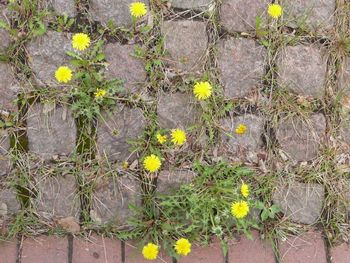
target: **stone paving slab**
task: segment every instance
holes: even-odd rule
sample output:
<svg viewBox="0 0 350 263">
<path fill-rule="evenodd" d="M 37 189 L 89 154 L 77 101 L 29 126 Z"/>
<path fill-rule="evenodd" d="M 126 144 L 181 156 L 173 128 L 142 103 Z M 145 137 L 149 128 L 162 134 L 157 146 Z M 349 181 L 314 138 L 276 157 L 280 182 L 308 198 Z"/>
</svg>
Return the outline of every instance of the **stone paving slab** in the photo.
<svg viewBox="0 0 350 263">
<path fill-rule="evenodd" d="M 68 262 L 68 238 L 62 238 L 51 236 L 39 236 L 34 239 L 28 238 L 24 239 L 22 246 L 21 263 L 48 263 L 46 262 L 55 263 L 61 263 Z"/>
<path fill-rule="evenodd" d="M 75 179 L 74 175 L 57 173 L 55 176 L 47 176 L 42 174 L 34 175 L 35 185 L 37 196 L 34 200 L 34 206 L 39 215 L 45 220 L 53 220 L 62 218 L 73 217 L 79 222 L 80 210 L 80 200 L 78 194 L 78 186 Z"/>
<path fill-rule="evenodd" d="M 277 62 L 278 72 L 279 77 L 278 80 L 280 85 L 291 90 L 292 92 L 306 96 L 321 97 L 323 96 L 325 91 L 324 84 L 326 76 L 327 66 L 327 62 L 321 50 L 316 46 L 299 45 L 295 46 L 288 46 L 282 50 Z"/>
<path fill-rule="evenodd" d="M 244 97 L 246 95 L 252 90 L 261 86 L 265 72 L 265 59 L 267 55 L 266 49 L 262 46 L 258 45 L 258 43 L 251 39 L 239 38 L 230 38 L 226 40 L 221 40 L 218 49 L 218 65 L 221 75 L 220 79 L 224 87 L 224 94 L 226 98 Z"/>
<path fill-rule="evenodd" d="M 228 263 L 238 263 L 242 262 L 247 263 L 255 263 L 259 262 L 270 263 L 275 263 L 275 256 L 272 249 L 271 243 L 269 243 L 260 239 L 259 232 L 252 230 L 253 240 L 248 240 L 245 236 L 241 236 L 240 239 L 229 247 Z"/>
<path fill-rule="evenodd" d="M 164 21 L 161 29 L 165 39 L 164 46 L 169 55 L 165 60 L 165 62 L 170 69 L 175 71 L 175 73 L 184 74 L 195 74 L 197 75 L 202 72 L 205 64 L 205 56 L 207 51 L 208 39 L 206 32 L 206 23 L 204 22 L 189 20 L 176 20 L 174 21 Z"/>
<path fill-rule="evenodd" d="M 199 11 L 203 11 L 208 10 L 211 4 L 213 5 L 213 1 L 211 0 L 170 0 L 171 6 L 175 8 L 186 9 L 191 9 Z"/>
<path fill-rule="evenodd" d="M 10 187 L 9 183 L 1 182 L 0 187 L 0 227 L 3 223 L 3 222 L 10 218 L 14 217 L 19 211 L 21 207 L 20 203 L 16 197 L 16 193 L 15 190 Z"/>
<path fill-rule="evenodd" d="M 45 160 L 51 159 L 56 155 L 63 155 L 67 156 L 73 153 L 76 145 L 76 139 L 77 129 L 71 112 L 68 108 L 59 106 L 54 107 L 38 103 L 29 107 L 27 115 L 27 131 L 29 151 L 37 155 Z"/>
<path fill-rule="evenodd" d="M 9 46 L 11 42 L 11 36 L 9 32 L 6 29 L 2 28 L 0 30 L 0 52 L 4 52 Z M 11 18 L 8 13 L 8 11 L 6 7 L 6 5 L 0 4 L 0 20 L 1 20 L 7 24 Z"/>
<path fill-rule="evenodd" d="M 31 42 L 27 45 L 29 65 L 35 74 L 37 82 L 41 85 L 48 85 L 48 86 L 62 89 L 63 85 L 57 83 L 55 77 L 55 73 L 58 67 L 63 66 L 69 66 L 70 58 L 66 55 L 66 51 L 73 51 L 71 43 L 71 34 L 65 33 L 61 33 L 49 30 L 42 37 L 38 37 Z"/>
<path fill-rule="evenodd" d="M 11 162 L 8 155 L 8 151 L 10 150 L 10 138 L 8 133 L 7 132 L 7 131 L 0 129 L 0 177 L 9 173 L 10 171 L 11 166 Z"/>
<path fill-rule="evenodd" d="M 317 184 L 307 184 L 295 182 L 285 183 L 281 182 L 276 188 L 273 194 L 273 199 L 274 203 L 280 206 L 285 216 L 291 220 L 298 223 L 307 224 L 311 224 L 315 223 L 317 219 L 321 216 L 322 207 L 324 199 L 325 193 L 324 186 Z"/>
<path fill-rule="evenodd" d="M 221 246 L 219 240 L 215 239 L 214 239 L 212 243 L 207 246 L 196 246 L 194 243 L 192 248 L 191 249 L 191 253 L 189 254 L 185 257 L 181 257 L 178 261 L 178 263 L 205 263 L 209 262 L 224 263 L 224 257 Z"/>
<path fill-rule="evenodd" d="M 142 60 L 133 56 L 135 46 L 131 45 L 122 45 L 118 43 L 110 43 L 105 46 L 105 53 L 106 59 L 109 65 L 106 72 L 106 77 L 116 79 L 116 78 L 121 79 L 124 83 L 124 87 L 126 91 L 131 92 L 135 92 L 139 93 L 144 85 L 146 79 L 146 75 L 145 66 Z"/>
<path fill-rule="evenodd" d="M 108 262 L 113 263 L 122 263 L 121 241 L 114 239 L 92 235 L 87 240 L 80 238 L 74 238 L 73 245 L 73 252 L 72 263 L 104 263 Z"/>
<path fill-rule="evenodd" d="M 220 79 L 224 87 L 224 95 L 227 99 L 246 96 L 249 92 L 261 86 L 265 72 L 265 59 L 267 55 L 266 49 L 255 41 L 251 39 L 239 38 L 230 38 L 226 40 L 221 40 L 218 46 L 218 67 L 220 71 Z"/>
<path fill-rule="evenodd" d="M 97 132 L 97 141 L 98 155 L 102 157 L 106 156 L 109 161 L 118 161 L 122 162 L 127 161 L 130 163 L 135 160 L 137 156 L 136 153 L 131 151 L 131 146 L 128 141 L 135 140 L 141 137 L 146 126 L 146 120 L 141 109 L 137 108 L 131 108 L 119 104 L 113 112 L 112 114 L 108 113 L 103 113 L 98 123 Z"/>
<path fill-rule="evenodd" d="M 66 15 L 70 17 L 73 17 L 77 15 L 77 12 L 75 4 L 75 0 L 49 0 L 49 2 L 53 7 L 55 11 L 61 15 Z"/>
<path fill-rule="evenodd" d="M 350 248 L 348 244 L 344 243 L 330 248 L 330 257 L 331 263 L 348 263 L 350 259 Z"/>
<path fill-rule="evenodd" d="M 17 105 L 15 101 L 17 98 L 17 96 L 20 92 L 22 90 L 20 85 L 18 81 L 16 80 L 15 75 L 10 65 L 11 64 L 0 62 L 0 80 L 1 78 L 0 87 L 0 94 L 1 92 L 0 101 L 0 110 L 10 111 L 13 112 L 17 112 Z"/>
<path fill-rule="evenodd" d="M 15 240 L 4 241 L 0 241 L 0 262 L 3 263 L 15 263 L 17 259 L 17 240 L 13 239 Z"/>
<path fill-rule="evenodd" d="M 303 119 L 300 117 L 293 117 L 280 121 L 277 127 L 276 132 L 276 137 L 278 141 L 280 147 L 292 160 L 299 161 L 308 161 L 314 158 L 319 154 L 320 146 L 325 137 L 326 123 L 325 117 L 321 114 L 312 114 L 309 118 Z"/>
<path fill-rule="evenodd" d="M 251 31 L 255 30 L 256 18 L 258 16 L 266 17 L 266 11 L 268 4 L 271 2 L 267 0 L 223 0 L 220 11 L 220 16 L 221 22 L 225 29 L 232 33 L 233 32 L 238 32 Z"/>
<path fill-rule="evenodd" d="M 264 120 L 262 117 L 250 114 L 240 116 L 228 117 L 221 120 L 220 143 L 219 147 L 220 153 L 229 158 L 235 158 L 245 160 L 249 157 L 256 156 L 256 155 L 263 146 L 262 138 L 264 131 Z M 247 127 L 247 131 L 243 134 L 236 134 L 235 130 L 241 123 Z M 253 157 L 252 160 L 257 158 Z"/>
<path fill-rule="evenodd" d="M 296 27 L 304 24 L 313 30 L 318 29 L 325 30 L 325 29 L 329 30 L 334 26 L 335 18 L 334 16 L 336 7 L 336 0 L 310 0 L 306 1 L 302 0 L 290 0 L 288 1 L 284 1 L 283 5 L 285 14 L 284 17 L 290 26 Z"/>
<path fill-rule="evenodd" d="M 340 88 L 341 92 L 345 92 L 348 96 L 349 95 L 350 87 L 350 58 L 348 57 L 345 62 L 343 66 L 340 71 L 339 81 L 340 85 Z"/>
<path fill-rule="evenodd" d="M 116 226 L 121 227 L 127 227 L 127 219 L 133 215 L 133 211 L 128 208 L 129 203 L 135 206 L 141 206 L 141 183 L 138 179 L 131 175 L 128 174 L 121 177 L 98 181 L 94 192 L 94 196 L 92 206 L 96 218 L 95 221 L 101 224 L 112 223 Z"/>
<path fill-rule="evenodd" d="M 177 92 L 168 94 L 166 93 L 161 93 L 158 98 L 157 111 L 159 127 L 163 128 L 170 129 L 180 128 L 185 129 L 198 123 L 200 119 L 200 109 L 197 104 L 193 97 L 188 94 Z"/>
<path fill-rule="evenodd" d="M 106 24 L 111 20 L 116 26 L 123 27 L 128 27 L 132 25 L 132 21 L 130 16 L 129 7 L 131 3 L 136 2 L 133 0 L 90 0 L 90 8 L 89 12 L 90 12 L 93 19 L 102 23 L 102 24 Z M 149 0 L 143 0 L 143 2 L 147 5 L 149 10 Z"/>
<path fill-rule="evenodd" d="M 196 176 L 196 173 L 189 170 L 161 170 L 157 178 L 157 193 L 162 194 L 169 194 L 175 191 L 181 187 L 181 185 L 190 183 Z"/>
<path fill-rule="evenodd" d="M 325 244 L 321 233 L 316 231 L 310 231 L 300 236 L 296 236 L 288 237 L 286 241 L 282 241 L 279 245 L 281 260 L 282 263 L 326 263 L 327 261 L 325 246 Z"/>
</svg>

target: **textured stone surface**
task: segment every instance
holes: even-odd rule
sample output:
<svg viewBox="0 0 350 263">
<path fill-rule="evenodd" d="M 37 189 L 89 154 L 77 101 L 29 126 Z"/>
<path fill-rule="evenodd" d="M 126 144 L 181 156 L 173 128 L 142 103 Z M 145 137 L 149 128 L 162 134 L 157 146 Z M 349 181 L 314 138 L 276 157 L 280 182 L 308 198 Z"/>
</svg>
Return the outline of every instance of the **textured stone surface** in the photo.
<svg viewBox="0 0 350 263">
<path fill-rule="evenodd" d="M 66 15 L 70 17 L 72 17 L 76 15 L 77 14 L 75 4 L 75 0 L 50 0 L 54 10 L 60 14 Z"/>
<path fill-rule="evenodd" d="M 334 263 L 348 263 L 348 262 L 350 258 L 350 248 L 348 244 L 344 243 L 330 248 L 330 252 L 331 262 Z"/>
<path fill-rule="evenodd" d="M 340 88 L 342 92 L 346 92 L 349 93 L 350 89 L 350 58 L 348 57 L 345 62 L 340 72 L 341 72 L 340 77 L 339 75 L 340 83 Z"/>
<path fill-rule="evenodd" d="M 20 208 L 20 204 L 18 200 L 16 198 L 16 194 L 7 184 L 7 188 L 4 184 L 0 189 L 0 218 L 3 219 L 7 217 L 11 217 L 15 215 L 19 210 Z"/>
<path fill-rule="evenodd" d="M 36 185 L 37 197 L 34 202 L 36 208 L 36 212 L 44 218 L 48 220 L 53 220 L 72 216 L 79 220 L 80 206 L 80 200 L 77 191 L 77 186 L 76 181 L 74 176 L 69 174 L 57 174 L 57 176 L 35 176 Z"/>
<path fill-rule="evenodd" d="M 271 243 L 265 241 L 260 239 L 259 233 L 256 231 L 252 231 L 253 240 L 249 240 L 243 234 L 239 239 L 239 240 L 229 247 L 228 263 L 244 262 L 245 263 L 255 263 L 259 262 L 270 263 L 275 263 L 275 257 L 272 248 Z"/>
<path fill-rule="evenodd" d="M 15 78 L 15 76 L 12 70 L 10 65 L 6 63 L 0 63 L 0 80 L 1 78 L 0 87 L 0 110 L 13 111 L 17 111 L 17 106 L 15 102 L 17 98 L 17 96 L 21 89 L 19 84 Z"/>
<path fill-rule="evenodd" d="M 212 2 L 212 0 L 170 0 L 169 2 L 171 3 L 172 7 L 176 8 L 187 9 L 191 9 L 203 11 L 203 10 L 207 10 Z"/>
<path fill-rule="evenodd" d="M 262 79 L 264 75 L 265 59 L 266 55 L 266 49 L 262 46 L 258 45 L 254 40 L 241 38 L 230 38 L 227 40 L 223 40 L 219 43 L 218 52 L 218 65 L 221 75 L 221 81 L 224 86 L 224 95 L 229 98 L 238 97 L 244 97 L 251 90 L 258 87 L 262 83 Z"/>
<path fill-rule="evenodd" d="M 326 59 L 322 57 L 322 51 L 315 46 L 296 45 L 298 46 L 287 46 L 280 55 L 277 64 L 279 76 L 279 84 L 287 88 L 296 93 L 303 95 L 308 95 L 316 97 L 322 96 L 324 92 L 324 84 L 327 68 Z"/>
<path fill-rule="evenodd" d="M 4 52 L 9 46 L 11 42 L 11 38 L 9 32 L 5 29 L 1 28 L 0 31 L 0 52 Z M 12 19 L 8 16 L 8 12 L 6 6 L 7 5 L 0 4 L 0 20 L 1 20 L 7 24 L 8 24 L 9 19 Z"/>
<path fill-rule="evenodd" d="M 290 25 L 295 27 L 306 22 L 306 26 L 316 29 L 322 28 L 323 29 L 330 29 L 334 24 L 335 20 L 334 16 L 336 5 L 336 0 L 310 0 L 306 1 L 302 0 L 290 0 L 284 2 L 284 16 L 287 21 L 290 21 Z"/>
<path fill-rule="evenodd" d="M 220 243 L 218 240 L 215 240 L 207 246 L 206 247 L 193 244 L 191 253 L 186 256 L 187 257 L 183 257 L 177 262 L 182 263 L 201 263 L 216 262 L 218 263 L 225 262 Z"/>
<path fill-rule="evenodd" d="M 205 56 L 208 43 L 208 38 L 206 32 L 206 24 L 203 22 L 188 20 L 177 20 L 175 21 L 165 21 L 162 26 L 162 32 L 165 37 L 165 48 L 169 54 L 169 58 L 165 61 L 169 67 L 178 73 L 197 73 L 202 71 L 205 61 Z"/>
<path fill-rule="evenodd" d="M 28 239 L 30 238 L 24 240 L 22 246 L 22 250 L 21 263 L 42 263 L 46 262 L 55 263 L 60 263 L 67 262 L 68 258 L 68 238 L 60 238 L 53 236 L 40 236 L 33 239 Z"/>
<path fill-rule="evenodd" d="M 276 189 L 273 194 L 273 199 L 274 203 L 279 205 L 283 211 L 284 215 L 294 222 L 306 224 L 311 224 L 315 223 L 321 214 L 325 191 L 323 185 L 313 184 L 307 184 L 295 182 L 285 183 L 281 183 Z"/>
<path fill-rule="evenodd" d="M 264 121 L 262 117 L 257 116 L 250 114 L 245 115 L 227 118 L 221 120 L 221 124 L 220 147 L 222 151 L 224 151 L 227 156 L 235 156 L 239 155 L 241 157 L 248 156 L 252 152 L 256 152 L 260 150 L 263 144 L 262 138 L 264 131 Z M 235 129 L 241 124 L 245 125 L 247 129 L 246 133 L 242 134 L 236 134 Z"/>
<path fill-rule="evenodd" d="M 141 182 L 131 175 L 126 175 L 116 178 L 111 178 L 103 182 L 99 182 L 96 188 L 94 193 L 93 206 L 94 214 L 96 215 L 95 222 L 104 224 L 107 223 L 112 223 L 115 225 L 123 227 L 123 226 L 127 226 L 127 219 L 133 215 L 133 211 L 128 208 L 129 203 L 137 206 L 141 205 Z"/>
<path fill-rule="evenodd" d="M 192 96 L 188 94 L 180 93 L 175 93 L 167 94 L 163 93 L 159 95 L 159 99 L 157 108 L 158 120 L 160 127 L 169 129 L 178 128 L 182 128 L 184 129 L 190 126 L 194 125 L 199 121 L 200 117 L 200 110 Z"/>
<path fill-rule="evenodd" d="M 69 155 L 75 150 L 76 133 L 77 131 L 75 123 L 70 111 L 66 108 L 62 107 L 57 107 L 52 110 L 46 110 L 46 107 L 42 104 L 37 103 L 30 107 L 27 114 L 27 128 L 28 144 L 29 150 L 46 160 L 51 158 L 55 155 Z"/>
<path fill-rule="evenodd" d="M 3 130 L 0 129 L 0 176 L 2 176 L 8 173 L 11 167 L 11 164 L 8 156 L 7 155 L 10 148 L 10 138 L 7 132 Z"/>
<path fill-rule="evenodd" d="M 265 11 L 267 6 L 270 1 L 266 0 L 222 0 L 222 3 L 220 13 L 221 23 L 227 30 L 231 32 L 238 31 L 238 32 L 255 30 L 256 17 L 263 15 Z"/>
<path fill-rule="evenodd" d="M 29 43 L 27 47 L 28 53 L 28 57 L 29 63 L 32 69 L 35 74 L 36 78 L 40 85 L 49 85 L 54 87 L 59 86 L 55 78 L 55 72 L 59 66 L 70 66 L 70 60 L 66 53 L 68 51 L 73 51 L 70 38 L 71 38 L 70 34 L 56 32 L 54 31 L 47 31 L 45 35 L 37 38 L 33 41 Z"/>
<path fill-rule="evenodd" d="M 8 241 L 0 241 L 0 251 L 1 263 L 12 263 L 16 262 L 17 258 L 17 240 L 15 239 Z"/>
<path fill-rule="evenodd" d="M 105 50 L 106 59 L 109 64 L 108 69 L 106 72 L 106 76 L 110 78 L 116 78 L 120 79 L 124 81 L 124 87 L 126 91 L 133 92 L 140 91 L 146 79 L 146 72 L 144 66 L 144 64 L 142 60 L 131 55 L 134 53 L 134 46 L 130 45 L 121 45 L 117 43 L 111 43 L 106 45 Z"/>
<path fill-rule="evenodd" d="M 289 118 L 280 122 L 277 128 L 276 133 L 276 137 L 282 150 L 286 153 L 293 159 L 297 161 L 307 161 L 312 159 L 316 157 L 318 153 L 320 144 L 325 135 L 326 122 L 325 117 L 321 114 L 313 114 L 306 120 L 296 117 Z"/>
<path fill-rule="evenodd" d="M 327 259 L 326 252 L 325 243 L 320 232 L 310 231 L 299 236 L 294 236 L 288 237 L 286 241 L 282 241 L 279 245 L 280 251 L 281 262 L 286 263 L 324 263 L 328 262 Z"/>
<path fill-rule="evenodd" d="M 97 144 L 100 157 L 101 156 L 106 156 L 111 161 L 132 161 L 136 158 L 136 154 L 130 151 L 131 145 L 127 142 L 130 140 L 135 140 L 142 136 L 146 123 L 142 110 L 135 108 L 131 109 L 122 105 L 119 105 L 112 115 L 108 114 L 102 114 L 102 118 L 99 120 L 99 124 L 97 130 Z"/>
<path fill-rule="evenodd" d="M 96 236 L 92 236 L 87 240 L 76 238 L 74 239 L 73 248 L 74 248 L 73 255 L 72 263 L 90 262 L 93 263 L 105 263 L 109 262 L 112 263 L 122 263 L 121 247 L 121 243 L 119 240 L 101 237 Z"/>
<path fill-rule="evenodd" d="M 129 7 L 131 3 L 136 2 L 133 0 L 90 0 L 90 12 L 93 19 L 102 23 L 105 24 L 109 21 L 113 21 L 116 26 L 131 26 L 132 22 L 130 14 Z M 144 3 L 149 7 L 149 1 L 143 0 Z"/>
<path fill-rule="evenodd" d="M 182 184 L 186 184 L 191 182 L 196 176 L 196 173 L 193 172 L 189 170 L 175 170 L 171 171 L 167 170 L 161 170 L 157 178 L 157 192 L 161 194 L 169 194 L 176 190 L 180 188 Z"/>
</svg>

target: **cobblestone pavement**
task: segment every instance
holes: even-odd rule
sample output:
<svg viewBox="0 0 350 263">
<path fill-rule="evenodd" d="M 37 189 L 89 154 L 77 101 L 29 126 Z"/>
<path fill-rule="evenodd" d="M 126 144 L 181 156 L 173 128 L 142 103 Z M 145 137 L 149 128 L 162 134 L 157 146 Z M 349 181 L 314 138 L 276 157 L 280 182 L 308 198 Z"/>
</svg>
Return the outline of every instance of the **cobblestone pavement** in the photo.
<svg viewBox="0 0 350 263">
<path fill-rule="evenodd" d="M 84 238 L 69 236 L 64 237 L 42 236 L 38 236 L 34 239 L 30 238 L 19 238 L 19 239 L 0 243 L 0 258 L 2 263 L 13 263 L 17 262 L 28 263 L 45 263 L 49 262 L 58 263 L 70 262 L 77 263 L 83 262 L 90 263 L 132 263 L 151 262 L 142 258 L 139 248 L 135 246 L 132 241 L 124 242 L 118 240 L 99 236 L 94 235 Z M 260 262 L 269 263 L 273 263 L 278 262 L 272 245 L 260 239 L 258 232 L 253 232 L 254 240 L 249 240 L 243 236 L 239 237 L 230 243 L 228 253 L 225 258 L 219 242 L 214 240 L 207 246 L 194 246 L 191 253 L 187 257 L 182 257 L 176 262 L 183 263 L 237 263 L 241 262 L 250 263 L 256 263 Z M 343 244 L 333 247 L 326 247 L 322 233 L 316 230 L 312 230 L 300 236 L 290 236 L 285 240 L 279 240 L 275 251 L 279 253 L 280 258 L 279 262 L 290 263 L 348 263 L 350 258 L 350 248 L 347 244 Z M 153 262 L 163 262 L 171 263 L 176 261 L 161 251 L 159 258 Z"/>
<path fill-rule="evenodd" d="M 258 262 L 315 263 L 350 263 L 350 198 L 350 4 L 348 0 L 143 0 L 149 12 L 137 21 L 130 17 L 129 5 L 135 0 L 55 0 L 19 1 L 0 1 L 0 241 L 0 263 L 35 263 L 146 262 L 136 241 L 121 241 L 102 236 L 108 232 L 129 229 L 134 214 L 130 207 L 142 209 L 150 194 L 156 199 L 161 195 L 166 195 L 199 177 L 192 165 L 198 161 L 208 164 L 224 161 L 232 165 L 245 165 L 256 172 L 255 177 L 242 179 L 262 188 L 252 192 L 255 198 L 265 202 L 260 210 L 253 212 L 265 234 L 253 233 L 254 241 L 241 236 L 230 242 L 225 257 L 220 242 L 214 239 L 207 247 L 194 244 L 190 254 L 176 261 L 182 263 L 254 263 Z M 81 31 L 88 33 L 94 46 L 102 43 L 99 61 L 85 63 L 83 68 L 99 68 L 99 73 L 84 76 L 82 83 L 97 79 L 86 97 L 80 97 L 79 71 L 70 83 L 58 83 L 54 75 L 58 67 L 69 64 L 78 69 L 79 55 L 72 56 L 71 36 Z M 125 88 L 113 94 L 109 110 L 96 103 L 95 89 L 114 79 L 119 79 Z M 155 139 L 158 131 L 170 131 L 177 128 L 186 131 L 187 141 L 183 146 L 177 148 L 160 145 Z M 192 91 L 197 81 L 209 81 L 213 87 L 212 97 L 206 101 L 198 101 Z M 162 155 L 161 171 L 152 176 L 145 172 L 143 161 L 149 153 Z M 267 6 L 278 1 L 283 7 L 283 17 L 274 21 L 267 13 Z M 276 204 L 281 210 L 267 222 L 258 221 L 266 204 L 271 207 Z M 177 262 L 162 250 L 156 262 Z M 269 232 L 275 234 L 269 242 L 259 238 Z M 236 130 L 242 124 L 248 131 L 238 136 Z M 91 104 L 85 112 L 86 100 Z M 18 238 L 7 240 L 8 235 Z"/>
</svg>

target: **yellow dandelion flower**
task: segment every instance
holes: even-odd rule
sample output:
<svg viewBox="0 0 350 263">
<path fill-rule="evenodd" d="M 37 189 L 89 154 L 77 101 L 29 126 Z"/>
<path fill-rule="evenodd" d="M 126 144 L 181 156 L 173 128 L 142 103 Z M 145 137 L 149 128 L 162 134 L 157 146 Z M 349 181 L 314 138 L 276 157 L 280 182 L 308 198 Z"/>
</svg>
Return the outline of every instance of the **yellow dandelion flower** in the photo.
<svg viewBox="0 0 350 263">
<path fill-rule="evenodd" d="M 249 206 L 247 202 L 245 201 L 241 201 L 237 202 L 234 202 L 231 207 L 231 211 L 232 215 L 238 219 L 241 219 L 247 216 L 249 212 Z"/>
<path fill-rule="evenodd" d="M 97 89 L 97 90 L 94 94 L 96 99 L 97 98 L 101 98 L 105 96 L 106 94 L 106 90 L 102 89 Z"/>
<path fill-rule="evenodd" d="M 186 141 L 186 134 L 183 130 L 179 129 L 174 129 L 173 131 L 172 129 L 171 138 L 172 138 L 171 141 L 172 142 L 176 145 L 179 146 L 183 145 Z"/>
<path fill-rule="evenodd" d="M 142 252 L 144 258 L 148 260 L 153 260 L 157 259 L 159 251 L 159 247 L 156 245 L 152 243 L 149 243 L 143 247 Z"/>
<path fill-rule="evenodd" d="M 167 136 L 166 135 L 162 135 L 159 133 L 157 133 L 156 136 L 157 140 L 160 144 L 164 144 L 167 140 Z"/>
<path fill-rule="evenodd" d="M 182 238 L 178 240 L 177 240 L 175 244 L 175 249 L 176 253 L 180 255 L 187 256 L 191 251 L 191 244 L 188 239 Z"/>
<path fill-rule="evenodd" d="M 87 34 L 83 33 L 76 33 L 78 34 L 74 34 L 72 38 L 72 44 L 73 48 L 80 51 L 84 51 L 86 49 L 90 46 L 90 38 Z"/>
<path fill-rule="evenodd" d="M 122 168 L 124 169 L 128 169 L 129 165 L 130 164 L 126 161 L 125 160 L 122 164 Z"/>
<path fill-rule="evenodd" d="M 247 198 L 249 195 L 249 186 L 247 184 L 243 183 L 241 186 L 241 193 L 243 196 L 243 197 Z"/>
<path fill-rule="evenodd" d="M 235 130 L 236 134 L 242 135 L 242 134 L 246 133 L 247 129 L 247 126 L 243 124 L 239 124 Z"/>
<path fill-rule="evenodd" d="M 152 173 L 158 171 L 161 166 L 161 162 L 159 158 L 159 157 L 155 156 L 157 155 L 151 154 L 144 159 L 143 164 L 144 167 L 147 171 Z"/>
<path fill-rule="evenodd" d="M 212 87 L 209 82 L 197 82 L 194 86 L 193 92 L 195 96 L 198 100 L 204 100 L 210 97 L 212 93 Z"/>
<path fill-rule="evenodd" d="M 138 18 L 143 16 L 146 15 L 147 11 L 147 7 L 144 3 L 140 2 L 135 2 L 130 4 L 130 12 L 132 16 Z"/>
<path fill-rule="evenodd" d="M 56 70 L 55 75 L 55 77 L 58 82 L 63 83 L 68 83 L 72 78 L 72 71 L 69 67 L 65 66 L 61 66 Z"/>
<path fill-rule="evenodd" d="M 283 10 L 281 6 L 282 5 L 276 4 L 270 4 L 268 8 L 268 13 L 272 18 L 277 19 L 282 15 Z"/>
</svg>

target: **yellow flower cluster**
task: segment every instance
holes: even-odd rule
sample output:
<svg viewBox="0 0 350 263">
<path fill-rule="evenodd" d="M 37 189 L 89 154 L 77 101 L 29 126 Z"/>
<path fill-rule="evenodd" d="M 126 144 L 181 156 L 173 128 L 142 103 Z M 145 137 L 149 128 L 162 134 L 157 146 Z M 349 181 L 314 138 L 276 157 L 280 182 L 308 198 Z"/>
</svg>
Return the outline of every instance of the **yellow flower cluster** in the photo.
<svg viewBox="0 0 350 263">
<path fill-rule="evenodd" d="M 65 66 L 61 66 L 56 70 L 55 75 L 55 77 L 58 82 L 63 83 L 68 83 L 72 78 L 72 71 L 69 67 Z"/>
<path fill-rule="evenodd" d="M 184 131 L 180 129 L 173 129 L 171 132 L 171 141 L 174 145 L 179 146 L 183 145 L 186 141 L 187 139 L 185 131 Z M 167 137 L 166 135 L 162 135 L 159 131 L 156 135 L 156 138 L 159 144 L 163 144 L 167 141 Z"/>
<path fill-rule="evenodd" d="M 204 100 L 208 99 L 211 96 L 212 92 L 212 87 L 209 82 L 197 82 L 194 86 L 193 92 L 195 96 L 198 100 Z"/>
<path fill-rule="evenodd" d="M 144 159 L 143 164 L 144 167 L 146 171 L 153 173 L 159 170 L 161 166 L 161 161 L 159 157 L 153 154 L 151 154 Z"/>
<path fill-rule="evenodd" d="M 167 140 L 167 136 L 166 135 L 162 135 L 158 132 L 156 135 L 157 140 L 160 144 L 164 144 Z"/>
<path fill-rule="evenodd" d="M 191 244 L 188 239 L 182 238 L 178 240 L 177 241 L 175 244 L 175 250 L 178 255 L 180 255 L 187 256 L 191 251 Z"/>
<path fill-rule="evenodd" d="M 246 133 L 247 129 L 247 126 L 243 124 L 239 124 L 236 128 L 235 130 L 236 134 L 237 134 L 241 135 Z"/>
<path fill-rule="evenodd" d="M 107 93 L 106 90 L 102 89 L 96 89 L 98 90 L 94 93 L 95 97 L 95 98 L 100 99 L 98 98 L 103 98 L 106 94 Z"/>
<path fill-rule="evenodd" d="M 143 16 L 147 14 L 147 7 L 144 3 L 140 2 L 133 2 L 135 3 L 131 3 L 129 9 L 130 7 L 130 12 L 133 17 L 138 18 Z"/>
<path fill-rule="evenodd" d="M 243 183 L 241 186 L 241 193 L 243 197 L 247 198 L 249 195 L 249 186 L 247 184 Z"/>
<path fill-rule="evenodd" d="M 76 33 L 78 34 L 74 34 L 72 38 L 72 47 L 77 50 L 82 51 L 86 50 L 90 45 L 90 38 L 87 34 L 83 33 Z"/>
<path fill-rule="evenodd" d="M 282 7 L 278 4 L 270 4 L 268 7 L 268 13 L 272 18 L 277 19 L 282 15 L 283 11 Z"/>
<path fill-rule="evenodd" d="M 234 202 L 231 207 L 231 211 L 232 215 L 238 219 L 241 219 L 247 216 L 249 212 L 249 206 L 247 202 L 245 201 L 237 201 L 239 202 Z"/>
<path fill-rule="evenodd" d="M 172 139 L 171 140 L 175 145 L 179 146 L 183 145 L 186 141 L 187 140 L 186 138 L 186 134 L 183 130 L 179 129 L 174 129 L 173 131 L 172 129 L 171 136 Z"/>
<path fill-rule="evenodd" d="M 192 246 L 188 239 L 182 238 L 178 240 L 177 240 L 174 246 L 175 250 L 175 251 L 178 255 L 187 256 L 191 251 L 191 246 Z M 159 252 L 159 246 L 151 242 L 149 243 L 143 247 L 142 252 L 144 258 L 148 260 L 153 260 L 157 259 Z"/>
<path fill-rule="evenodd" d="M 142 252 L 143 255 L 145 259 L 149 260 L 153 260 L 157 259 L 159 251 L 159 247 L 156 245 L 152 243 L 149 243 L 143 247 Z"/>
</svg>

